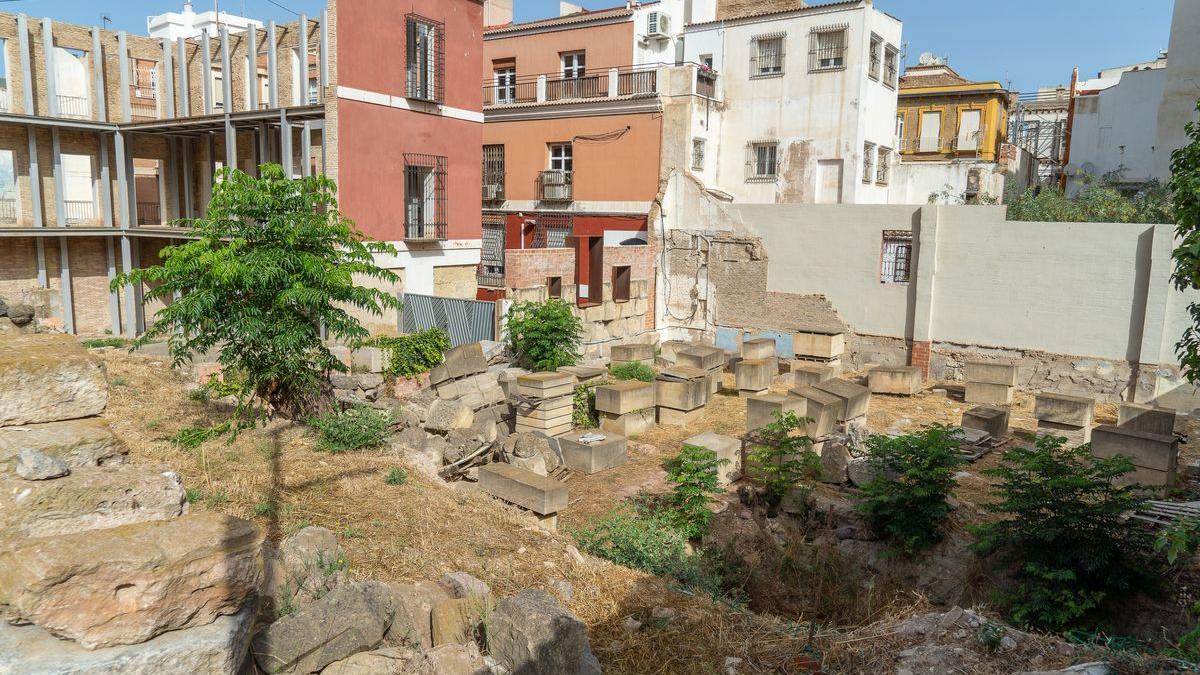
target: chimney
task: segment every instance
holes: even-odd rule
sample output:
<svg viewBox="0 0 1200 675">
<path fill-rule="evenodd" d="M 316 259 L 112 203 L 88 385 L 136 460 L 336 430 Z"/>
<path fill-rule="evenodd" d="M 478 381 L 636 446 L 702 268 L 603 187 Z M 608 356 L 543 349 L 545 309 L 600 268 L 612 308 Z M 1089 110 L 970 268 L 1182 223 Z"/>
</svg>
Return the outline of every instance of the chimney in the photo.
<svg viewBox="0 0 1200 675">
<path fill-rule="evenodd" d="M 485 0 L 484 7 L 484 27 L 493 26 L 506 25 L 513 22 L 513 10 L 514 0 Z"/>
</svg>

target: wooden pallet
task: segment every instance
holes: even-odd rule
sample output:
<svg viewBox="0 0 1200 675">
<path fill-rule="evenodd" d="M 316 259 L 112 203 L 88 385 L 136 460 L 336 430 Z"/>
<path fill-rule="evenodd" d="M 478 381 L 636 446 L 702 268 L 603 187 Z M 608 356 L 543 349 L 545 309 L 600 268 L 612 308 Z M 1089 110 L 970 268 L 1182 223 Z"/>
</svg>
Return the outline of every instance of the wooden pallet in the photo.
<svg viewBox="0 0 1200 675">
<path fill-rule="evenodd" d="M 557 467 L 548 473 L 548 477 L 556 481 L 565 482 L 569 480 L 572 476 L 571 470 L 564 464 L 561 464 Z"/>
<path fill-rule="evenodd" d="M 970 445 L 960 445 L 960 453 L 962 457 L 966 462 L 971 463 L 977 461 L 1005 443 L 1006 441 L 989 436 L 978 443 Z"/>
<path fill-rule="evenodd" d="M 1184 502 L 1149 501 L 1143 509 L 1131 514 L 1130 518 L 1140 520 L 1157 527 L 1169 526 L 1177 520 L 1186 517 L 1200 518 L 1200 501 Z"/>
</svg>

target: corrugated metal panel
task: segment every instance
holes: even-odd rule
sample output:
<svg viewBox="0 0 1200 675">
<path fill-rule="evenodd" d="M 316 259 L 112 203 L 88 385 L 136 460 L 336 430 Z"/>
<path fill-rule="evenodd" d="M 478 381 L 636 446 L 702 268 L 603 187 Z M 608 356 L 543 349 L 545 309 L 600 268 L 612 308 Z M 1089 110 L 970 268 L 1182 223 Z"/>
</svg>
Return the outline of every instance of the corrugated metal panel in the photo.
<svg viewBox="0 0 1200 675">
<path fill-rule="evenodd" d="M 402 306 L 399 329 L 403 333 L 414 333 L 436 327 L 445 330 L 453 347 L 482 340 L 495 340 L 495 302 L 433 296 L 409 293 L 400 295 Z"/>
</svg>

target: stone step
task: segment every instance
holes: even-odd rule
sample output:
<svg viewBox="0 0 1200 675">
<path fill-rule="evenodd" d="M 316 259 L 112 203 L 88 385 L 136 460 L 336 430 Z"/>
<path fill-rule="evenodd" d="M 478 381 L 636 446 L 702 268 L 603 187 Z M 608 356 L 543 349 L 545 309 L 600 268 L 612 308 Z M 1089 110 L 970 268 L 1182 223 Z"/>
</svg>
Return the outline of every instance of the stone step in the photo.
<svg viewBox="0 0 1200 675">
<path fill-rule="evenodd" d="M 0 479 L 0 541 L 13 541 L 18 538 L 64 535 L 149 521 L 167 520 L 180 515 L 186 508 L 185 492 L 177 475 L 171 472 L 142 466 L 119 465 L 104 467 L 77 467 L 67 476 L 50 480 L 30 481 L 14 477 Z"/>
<path fill-rule="evenodd" d="M 93 418 L 8 427 L 0 427 L 0 474 L 10 473 L 15 467 L 18 452 L 25 448 L 34 449 L 58 460 L 70 467 L 80 467 L 102 465 L 113 465 L 123 463 L 128 450 L 113 434 L 107 423 L 99 418 Z"/>
<path fill-rule="evenodd" d="M 107 381 L 100 362 L 94 357 L 72 336 L 49 334 L 7 336 L 0 342 L 0 427 L 60 421 L 95 416 L 104 411 L 108 399 Z"/>
</svg>

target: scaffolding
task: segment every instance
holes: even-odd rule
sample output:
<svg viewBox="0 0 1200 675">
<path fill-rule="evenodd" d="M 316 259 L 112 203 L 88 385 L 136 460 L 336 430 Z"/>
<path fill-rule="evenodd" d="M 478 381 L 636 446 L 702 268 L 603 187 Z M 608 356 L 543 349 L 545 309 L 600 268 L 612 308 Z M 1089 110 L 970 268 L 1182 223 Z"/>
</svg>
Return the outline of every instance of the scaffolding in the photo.
<svg viewBox="0 0 1200 675">
<path fill-rule="evenodd" d="M 1060 179 L 1063 171 L 1066 153 L 1068 112 L 1070 93 L 1068 87 L 1060 86 L 1053 89 L 1042 89 L 1034 93 L 1020 94 L 1010 112 L 1009 143 L 1024 151 L 1031 165 L 1031 175 L 1036 175 L 1038 184 L 1049 184 Z"/>
</svg>

